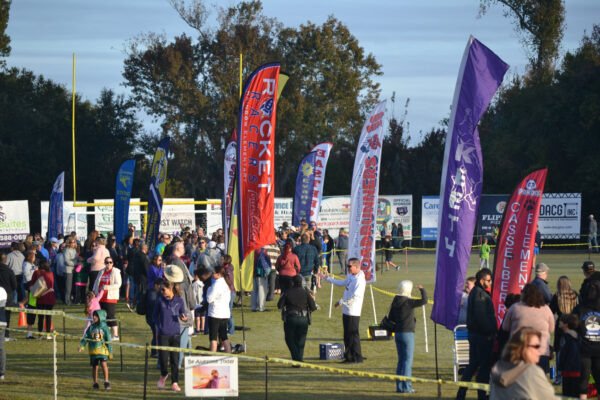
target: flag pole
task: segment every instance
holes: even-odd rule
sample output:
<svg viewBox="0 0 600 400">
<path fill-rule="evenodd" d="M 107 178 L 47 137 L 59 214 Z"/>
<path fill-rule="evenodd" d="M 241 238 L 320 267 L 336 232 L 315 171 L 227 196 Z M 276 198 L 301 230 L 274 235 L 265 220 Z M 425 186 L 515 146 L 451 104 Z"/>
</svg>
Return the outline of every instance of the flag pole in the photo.
<svg viewBox="0 0 600 400">
<path fill-rule="evenodd" d="M 72 156 L 73 178 L 73 204 L 76 204 L 76 170 L 75 147 L 75 53 L 73 53 L 72 89 Z"/>
<path fill-rule="evenodd" d="M 238 256 L 239 268 L 240 296 L 241 301 L 240 302 L 242 321 L 242 330 L 243 344 L 244 354 L 247 351 L 246 344 L 244 309 L 244 291 L 242 274 L 242 270 L 244 262 L 243 253 L 240 258 Z M 240 53 L 239 68 L 239 94 L 240 102 L 242 97 L 243 76 L 243 55 L 244 54 Z M 235 177 L 234 186 L 234 191 L 233 195 L 237 197 L 237 190 L 240 190 L 237 186 L 237 177 Z M 239 219 L 241 215 L 238 211 L 238 230 L 239 228 Z M 236 207 L 239 207 L 239 203 L 236 198 Z M 238 249 L 241 244 L 241 242 L 238 242 Z M 236 170 L 236 175 L 240 172 Z M 233 206 L 231 212 L 233 215 Z M 242 208 L 237 208 L 240 210 Z"/>
</svg>

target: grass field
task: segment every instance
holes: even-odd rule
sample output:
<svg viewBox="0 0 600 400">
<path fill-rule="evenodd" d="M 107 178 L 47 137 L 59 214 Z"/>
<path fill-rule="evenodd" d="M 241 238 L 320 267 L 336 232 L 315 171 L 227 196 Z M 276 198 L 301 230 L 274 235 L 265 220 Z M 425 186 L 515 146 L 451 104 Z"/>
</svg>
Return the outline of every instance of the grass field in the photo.
<svg viewBox="0 0 600 400">
<path fill-rule="evenodd" d="M 265 364 L 240 360 L 240 399 L 283 399 L 288 400 L 311 399 L 384 399 L 401 397 L 424 398 L 437 398 L 437 386 L 430 384 L 414 384 L 417 395 L 397 395 L 393 381 L 344 375 L 307 368 L 296 369 L 286 365 L 268 363 L 268 391 L 265 395 Z M 93 391 L 88 357 L 86 353 L 77 353 L 78 341 L 67 340 L 67 361 L 62 360 L 62 339 L 58 343 L 58 397 L 62 399 L 130 399 L 143 397 L 144 351 L 123 347 L 123 372 L 120 371 L 119 350 L 115 345 L 115 358 L 109 362 L 112 391 Z M 369 288 L 366 292 L 361 319 L 362 354 L 368 358 L 363 364 L 347 366 L 336 361 L 319 361 L 319 342 L 342 342 L 341 312 L 335 309 L 330 320 L 328 314 L 330 287 L 326 282 L 318 293 L 317 302 L 322 308 L 313 314 L 313 322 L 309 329 L 305 353 L 305 362 L 344 369 L 348 368 L 370 372 L 394 374 L 397 360 L 394 341 L 371 341 L 366 338 L 367 326 L 374 323 L 373 309 Z M 26 341 L 22 333 L 12 334 L 19 340 L 5 343 L 7 355 L 7 369 L 5 381 L 0 384 L 0 399 L 48 399 L 53 397 L 52 352 L 52 341 Z M 245 324 L 252 329 L 246 333 L 249 356 L 290 358 L 285 344 L 280 313 L 276 311 L 276 302 L 268 302 L 269 312 L 259 313 L 245 312 Z M 395 293 L 400 280 L 408 279 L 425 287 L 428 295 L 432 299 L 435 274 L 433 252 L 426 254 L 408 254 L 408 274 L 404 269 L 404 257 L 397 256 L 401 271 L 379 273 L 375 287 Z M 435 378 L 434 328 L 430 318 L 431 306 L 427 306 L 429 352 L 425 353 L 425 340 L 422 311 L 416 310 L 417 323 L 413 377 Z M 565 275 L 570 277 L 576 290 L 580 287 L 583 277 L 580 267 L 588 254 L 577 253 L 561 254 L 543 254 L 537 258 L 550 266 L 549 283 L 553 293 L 558 276 Z M 122 320 L 121 340 L 126 343 L 145 344 L 150 338 L 150 332 L 143 317 L 128 311 L 123 304 L 119 304 L 117 316 Z M 452 333 L 438 325 L 438 364 L 442 379 L 452 380 Z M 185 395 L 155 388 L 159 375 L 154 359 L 149 362 L 148 399 L 176 399 Z M 378 320 L 388 311 L 392 297 L 373 290 Z M 83 328 L 82 322 L 67 319 L 67 333 L 79 335 Z M 454 398 L 456 387 L 444 384 L 442 391 L 443 398 Z M 477 269 L 478 258 L 472 254 L 468 275 L 474 275 Z M 194 336 L 193 345 L 208 346 L 207 336 Z M 69 314 L 82 315 L 81 306 L 64 308 Z M 234 308 L 234 315 L 237 325 L 241 324 L 240 308 Z M 241 332 L 237 332 L 231 339 L 233 344 L 242 342 Z M 342 288 L 334 287 L 334 301 L 342 296 Z M 53 322 L 56 328 L 62 330 L 62 319 Z M 337 260 L 334 266 L 334 273 L 340 272 Z M 469 397 L 474 398 L 477 392 L 469 390 Z M 183 388 L 183 370 L 179 382 Z"/>
</svg>

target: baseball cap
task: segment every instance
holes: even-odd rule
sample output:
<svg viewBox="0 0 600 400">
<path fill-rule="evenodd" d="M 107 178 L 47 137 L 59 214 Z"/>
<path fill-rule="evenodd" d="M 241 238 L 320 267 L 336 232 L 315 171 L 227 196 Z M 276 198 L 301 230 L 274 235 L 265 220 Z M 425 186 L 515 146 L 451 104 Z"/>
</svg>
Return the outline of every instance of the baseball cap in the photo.
<svg viewBox="0 0 600 400">
<path fill-rule="evenodd" d="M 595 270 L 595 266 L 593 262 L 591 261 L 585 261 L 582 266 L 582 270 L 586 271 Z"/>
<path fill-rule="evenodd" d="M 548 266 L 544 263 L 538 263 L 535 268 L 535 272 L 537 276 L 538 275 L 548 272 L 549 270 Z"/>
</svg>

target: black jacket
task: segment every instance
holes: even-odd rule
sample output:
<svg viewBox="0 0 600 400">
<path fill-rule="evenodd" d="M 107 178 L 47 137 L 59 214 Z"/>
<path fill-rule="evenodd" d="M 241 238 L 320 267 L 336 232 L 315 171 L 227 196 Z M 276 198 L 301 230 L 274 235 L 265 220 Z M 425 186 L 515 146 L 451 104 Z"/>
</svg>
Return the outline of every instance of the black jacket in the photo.
<svg viewBox="0 0 600 400">
<path fill-rule="evenodd" d="M 467 327 L 469 331 L 485 335 L 494 335 L 497 330 L 497 326 L 493 303 L 490 294 L 482 288 L 479 282 L 477 282 L 469 294 L 467 312 Z"/>
<path fill-rule="evenodd" d="M 597 310 L 600 310 L 600 295 L 599 291 L 598 282 L 600 282 L 600 271 L 596 271 L 589 277 L 584 280 L 581 287 L 580 292 L 580 303 L 585 304 Z"/>
<path fill-rule="evenodd" d="M 138 249 L 135 254 L 133 261 L 134 281 L 137 283 L 144 281 L 147 281 L 148 270 L 150 262 L 146 254 L 142 251 Z"/>
<path fill-rule="evenodd" d="M 396 323 L 396 327 L 395 332 L 415 332 L 415 327 L 416 319 L 414 313 L 414 308 L 421 306 L 427 303 L 427 296 L 424 289 L 420 289 L 421 295 L 421 299 L 414 299 L 404 296 L 395 296 L 392 303 L 388 318 Z"/>
<path fill-rule="evenodd" d="M 579 304 L 573 311 L 574 314 L 578 315 L 579 319 L 579 325 L 578 332 L 581 339 L 581 354 L 585 354 L 590 357 L 600 357 L 600 312 L 583 304 Z"/>
<path fill-rule="evenodd" d="M 281 295 L 277 305 L 279 309 L 283 309 L 285 306 L 285 311 L 290 314 L 297 315 L 302 315 L 308 311 L 312 312 L 316 310 L 316 304 L 313 298 L 305 288 L 299 287 L 294 287 L 289 289 Z"/>
<path fill-rule="evenodd" d="M 581 365 L 581 358 L 580 354 L 581 344 L 581 340 L 578 334 L 574 331 L 569 330 L 561 335 L 559 353 L 557 363 L 557 368 L 562 372 L 579 372 Z"/>
<path fill-rule="evenodd" d="M 7 293 L 7 306 L 11 306 L 14 305 L 13 300 L 14 292 L 17 288 L 17 283 L 15 275 L 11 268 L 5 264 L 0 264 L 0 287 L 3 287 Z"/>
</svg>

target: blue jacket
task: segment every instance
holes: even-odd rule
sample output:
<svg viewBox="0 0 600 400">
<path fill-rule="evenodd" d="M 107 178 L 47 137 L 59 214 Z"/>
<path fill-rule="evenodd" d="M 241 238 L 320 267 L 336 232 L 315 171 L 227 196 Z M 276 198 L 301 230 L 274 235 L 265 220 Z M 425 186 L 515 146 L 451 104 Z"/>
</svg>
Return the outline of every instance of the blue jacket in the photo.
<svg viewBox="0 0 600 400">
<path fill-rule="evenodd" d="M 319 254 L 316 248 L 312 245 L 308 243 L 303 243 L 292 250 L 294 254 L 298 257 L 301 267 L 300 274 L 303 276 L 307 276 L 311 275 L 311 272 L 317 272 L 320 265 L 320 261 Z"/>
<path fill-rule="evenodd" d="M 548 286 L 547 282 L 539 277 L 536 277 L 531 283 L 536 286 L 540 289 L 543 295 L 544 300 L 547 306 L 551 301 L 552 297 L 552 296 L 551 292 Z"/>
<path fill-rule="evenodd" d="M 185 307 L 183 301 L 180 297 L 176 296 L 169 300 L 163 296 L 159 296 L 156 301 L 154 306 L 153 319 L 156 329 L 157 335 L 176 335 L 180 334 L 180 329 L 179 318 L 181 315 L 185 315 Z"/>
</svg>

